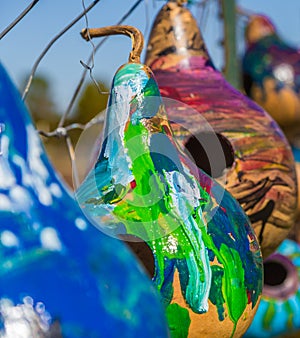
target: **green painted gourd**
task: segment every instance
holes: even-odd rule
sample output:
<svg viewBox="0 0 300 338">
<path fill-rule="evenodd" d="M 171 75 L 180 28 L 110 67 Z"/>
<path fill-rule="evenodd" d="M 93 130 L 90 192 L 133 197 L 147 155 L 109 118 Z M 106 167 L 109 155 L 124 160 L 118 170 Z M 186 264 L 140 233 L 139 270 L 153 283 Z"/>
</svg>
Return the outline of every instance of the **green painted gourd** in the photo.
<svg viewBox="0 0 300 338">
<path fill-rule="evenodd" d="M 148 269 L 154 284 L 160 292 L 165 306 L 172 337 L 241 337 L 250 324 L 259 301 L 262 290 L 262 259 L 260 249 L 254 232 L 247 217 L 236 200 L 210 177 L 193 165 L 185 155 L 180 152 L 174 140 L 157 84 L 150 69 L 137 61 L 132 61 L 120 67 L 116 73 L 112 84 L 109 103 L 107 108 L 105 130 L 97 161 L 77 191 L 76 196 L 84 212 L 97 227 L 107 234 L 125 239 Z M 92 37 L 96 29 L 89 32 Z"/>
</svg>

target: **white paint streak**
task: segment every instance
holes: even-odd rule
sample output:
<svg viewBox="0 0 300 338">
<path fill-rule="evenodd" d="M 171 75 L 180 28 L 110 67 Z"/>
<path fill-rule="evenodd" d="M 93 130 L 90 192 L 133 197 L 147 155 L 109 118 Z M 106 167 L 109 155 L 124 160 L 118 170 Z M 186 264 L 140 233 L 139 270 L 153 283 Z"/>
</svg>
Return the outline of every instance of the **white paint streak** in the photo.
<svg viewBox="0 0 300 338">
<path fill-rule="evenodd" d="M 14 174 L 11 168 L 10 167 L 8 162 L 5 156 L 1 155 L 0 158 L 0 188 L 3 189 L 8 189 L 13 186 L 16 182 L 16 179 Z M 5 138 L 3 135 L 3 139 Z M 3 143 L 5 143 L 4 140 Z"/>
<path fill-rule="evenodd" d="M 115 184 L 120 184 L 127 185 L 133 178 L 130 168 L 132 167 L 131 161 L 124 147 L 124 137 L 125 127 L 130 115 L 130 102 L 135 94 L 127 83 L 119 86 L 114 87 L 112 98 L 112 104 L 108 110 L 108 115 L 109 122 L 107 125 L 109 128 L 105 137 L 108 137 L 104 156 L 109 158 L 110 167 L 113 169 L 112 175 Z"/>
<path fill-rule="evenodd" d="M 22 186 L 17 185 L 12 188 L 11 188 L 9 192 L 9 196 L 14 204 L 14 208 L 16 208 L 16 210 L 28 210 L 30 207 L 32 202 L 31 197 L 27 190 L 22 187 Z"/>
<path fill-rule="evenodd" d="M 0 238 L 2 244 L 7 247 L 15 247 L 19 246 L 19 240 L 16 235 L 13 232 L 6 230 L 1 233 Z"/>
<path fill-rule="evenodd" d="M 46 206 L 50 206 L 51 205 L 53 201 L 52 202 L 52 197 L 50 192 L 48 188 L 42 185 L 40 185 L 38 192 L 38 196 L 40 203 Z"/>
<path fill-rule="evenodd" d="M 30 169 L 33 182 L 33 186 L 38 196 L 40 203 L 46 206 L 52 205 L 52 197 L 50 192 L 46 184 L 46 180 L 48 179 L 49 175 L 47 167 L 44 165 L 41 155 L 45 152 L 41 145 L 41 142 L 37 133 L 32 124 L 26 126 L 28 142 L 28 156 L 27 160 L 29 164 Z"/>
<path fill-rule="evenodd" d="M 82 231 L 87 229 L 87 224 L 85 220 L 79 217 L 75 219 L 75 224 L 78 229 L 82 230 Z"/>
<path fill-rule="evenodd" d="M 5 211 L 11 211 L 12 209 L 12 205 L 9 199 L 6 195 L 2 194 L 0 194 L 0 210 Z"/>
<path fill-rule="evenodd" d="M 21 338 L 44 337 L 49 336 L 48 330 L 49 330 L 51 322 L 51 317 L 49 313 L 45 310 L 42 312 L 37 311 L 37 304 L 34 309 L 34 300 L 28 296 L 24 298 L 23 303 L 15 305 L 10 299 L 6 298 L 2 298 L 0 301 L 0 310 L 2 317 L 2 321 L 3 327 L 0 331 L 0 338 Z"/>
<path fill-rule="evenodd" d="M 61 198 L 63 194 L 61 189 L 59 185 L 56 183 L 51 183 L 49 187 L 49 189 L 53 196 L 58 197 L 56 198 Z"/>
<path fill-rule="evenodd" d="M 196 183 L 194 186 L 187 181 L 184 175 L 176 171 L 172 172 L 164 172 L 165 176 L 168 182 L 170 189 L 171 189 L 170 194 L 172 197 L 172 204 L 176 209 L 179 215 L 184 215 L 187 219 L 190 215 L 191 210 L 190 210 L 189 206 L 195 207 L 199 207 L 200 191 Z"/>
<path fill-rule="evenodd" d="M 5 158 L 8 158 L 9 150 L 9 145 L 10 141 L 8 136 L 6 135 L 2 135 L 1 138 L 1 156 Z"/>
<path fill-rule="evenodd" d="M 29 124 L 26 127 L 28 143 L 28 161 L 30 168 L 31 169 L 33 173 L 37 174 L 42 178 L 45 180 L 49 177 L 48 171 L 41 158 L 41 156 L 44 152 L 43 148 L 42 148 L 40 139 L 35 129 L 34 129 L 33 125 Z"/>
<path fill-rule="evenodd" d="M 55 229 L 51 227 L 46 227 L 48 228 L 45 228 L 41 231 L 40 236 L 41 243 L 44 248 L 53 251 L 61 251 L 62 249 L 62 244 Z"/>
</svg>

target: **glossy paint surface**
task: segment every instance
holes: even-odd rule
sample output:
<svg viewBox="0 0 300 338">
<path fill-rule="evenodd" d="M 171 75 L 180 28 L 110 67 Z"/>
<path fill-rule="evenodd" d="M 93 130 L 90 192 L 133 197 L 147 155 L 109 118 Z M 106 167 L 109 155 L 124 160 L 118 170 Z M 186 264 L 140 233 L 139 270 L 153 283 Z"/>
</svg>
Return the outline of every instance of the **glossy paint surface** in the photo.
<svg viewBox="0 0 300 338">
<path fill-rule="evenodd" d="M 279 285 L 273 285 L 273 295 L 271 296 L 267 294 L 267 292 L 263 291 L 262 299 L 255 316 L 253 322 L 244 337 L 247 338 L 277 337 L 281 337 L 285 335 L 294 334 L 296 337 L 300 335 L 300 247 L 298 243 L 290 240 L 284 240 L 275 253 L 282 256 L 289 261 L 295 271 L 295 277 L 292 272 L 287 274 L 287 278 Z M 284 292 L 294 283 L 296 279 L 296 287 L 288 293 Z M 287 266 L 284 260 L 281 262 Z"/>
<path fill-rule="evenodd" d="M 276 30 L 276 28 L 267 16 L 259 15 L 252 15 L 246 27 L 246 36 L 247 48 L 243 58 L 243 64 L 244 86 L 247 94 L 268 111 L 291 138 L 292 131 L 299 130 L 300 118 L 300 54 L 298 50 L 281 39 Z"/>
<path fill-rule="evenodd" d="M 104 139 L 97 163 L 77 192 L 77 197 L 84 211 L 101 230 L 113 236 L 128 234 L 137 236 L 150 247 L 154 257 L 154 284 L 161 293 L 165 304 L 172 337 L 193 336 L 193 326 L 205 316 L 215 313 L 214 330 L 223 330 L 223 334 L 230 336 L 239 336 L 241 329 L 250 324 L 249 315 L 258 303 L 262 286 L 262 258 L 256 238 L 248 219 L 239 205 L 224 189 L 203 172 L 198 170 L 180 151 L 175 143 L 156 82 L 149 68 L 140 64 L 126 64 L 119 69 L 114 78 L 106 120 Z"/>
<path fill-rule="evenodd" d="M 149 41 L 146 62 L 152 69 L 158 82 L 161 94 L 165 97 L 173 98 L 186 104 L 193 109 L 185 109 L 174 107 L 167 108 L 167 112 L 175 137 L 182 149 L 188 150 L 198 166 L 202 167 L 204 160 L 197 153 L 206 131 L 203 123 L 203 119 L 208 122 L 214 133 L 221 135 L 226 142 L 231 145 L 232 151 L 228 150 L 228 163 L 214 175 L 239 202 L 249 217 L 259 240 L 264 258 L 273 252 L 280 243 L 287 235 L 294 222 L 296 215 L 296 190 L 295 167 L 291 150 L 287 140 L 275 121 L 261 108 L 248 98 L 232 87 L 214 67 L 206 50 L 205 44 L 195 20 L 187 9 L 169 1 L 160 11 L 153 25 Z M 218 156 L 212 150 L 210 156 L 212 170 L 218 166 Z M 191 150 L 187 148 L 190 140 L 194 137 L 198 138 L 199 143 Z M 204 149 L 209 152 L 208 148 Z"/>
<path fill-rule="evenodd" d="M 0 299 L 1 324 L 0 331 L 6 337 L 129 337 L 167 337 L 168 333 L 164 313 L 157 293 L 133 256 L 121 241 L 105 236 L 90 224 L 50 164 L 44 151 L 38 134 L 33 125 L 19 94 L 2 66 L 0 64 L 0 121 L 1 125 L 0 142 L 1 147 L 0 160 Z"/>
</svg>

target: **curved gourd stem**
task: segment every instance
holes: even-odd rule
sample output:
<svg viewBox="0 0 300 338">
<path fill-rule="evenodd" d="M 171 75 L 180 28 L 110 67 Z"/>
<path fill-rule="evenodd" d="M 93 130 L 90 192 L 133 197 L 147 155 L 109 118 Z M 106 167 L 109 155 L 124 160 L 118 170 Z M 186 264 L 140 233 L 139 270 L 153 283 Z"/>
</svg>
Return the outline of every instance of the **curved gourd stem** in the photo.
<svg viewBox="0 0 300 338">
<path fill-rule="evenodd" d="M 132 41 L 132 50 L 129 56 L 129 63 L 140 63 L 140 56 L 143 49 L 144 41 L 143 35 L 140 30 L 135 27 L 126 25 L 113 25 L 115 26 L 110 26 L 98 28 L 84 29 L 81 31 L 81 35 L 84 39 L 88 41 L 92 38 L 105 36 L 112 35 L 126 35 L 130 37 Z"/>
</svg>

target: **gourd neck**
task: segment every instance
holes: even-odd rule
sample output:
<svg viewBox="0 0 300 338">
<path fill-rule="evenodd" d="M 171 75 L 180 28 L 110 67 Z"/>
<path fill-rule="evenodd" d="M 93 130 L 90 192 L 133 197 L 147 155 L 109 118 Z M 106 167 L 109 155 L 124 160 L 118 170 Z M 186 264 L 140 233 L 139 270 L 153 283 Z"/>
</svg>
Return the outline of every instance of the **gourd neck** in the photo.
<svg viewBox="0 0 300 338">
<path fill-rule="evenodd" d="M 174 64 L 193 56 L 202 56 L 203 58 L 211 61 L 204 42 L 203 38 L 196 21 L 191 12 L 181 4 L 178 4 L 178 1 L 169 1 L 159 12 L 154 22 L 149 40 L 145 62 L 148 66 L 155 68 L 153 64 L 157 59 L 164 58 L 166 63 Z"/>
</svg>

